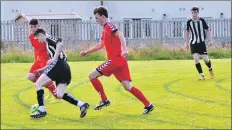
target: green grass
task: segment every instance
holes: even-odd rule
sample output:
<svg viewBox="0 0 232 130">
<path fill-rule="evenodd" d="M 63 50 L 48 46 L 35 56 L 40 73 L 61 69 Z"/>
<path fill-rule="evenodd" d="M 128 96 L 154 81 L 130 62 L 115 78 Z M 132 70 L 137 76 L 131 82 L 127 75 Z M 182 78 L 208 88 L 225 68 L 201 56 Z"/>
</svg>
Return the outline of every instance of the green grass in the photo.
<svg viewBox="0 0 232 130">
<path fill-rule="evenodd" d="M 189 49 L 187 53 L 181 44 L 174 45 L 172 44 L 163 44 L 165 45 L 157 44 L 149 44 L 147 45 L 141 46 L 137 45 L 128 47 L 129 53 L 128 60 L 132 61 L 145 60 L 182 60 L 193 59 Z M 18 47 L 14 47 L 13 44 L 11 48 L 10 47 L 6 48 L 4 53 L 2 53 L 1 58 L 1 63 L 30 63 L 34 61 L 34 55 L 32 50 L 29 50 L 23 51 L 23 48 Z M 85 50 L 94 45 L 89 45 L 88 47 L 80 45 L 78 47 L 74 47 L 74 49 L 64 50 L 68 57 L 68 60 L 73 62 L 78 61 L 101 61 L 106 59 L 106 54 L 104 49 L 100 51 L 87 55 L 83 57 L 80 56 L 80 52 L 81 50 Z M 213 59 L 222 59 L 231 58 L 231 48 L 213 47 L 212 47 L 208 49 L 209 57 Z"/>
<path fill-rule="evenodd" d="M 70 93 L 79 99 L 90 103 L 90 108 L 86 117 L 82 119 L 79 116 L 80 112 L 78 108 L 60 100 L 55 100 L 48 92 L 45 88 L 45 102 L 48 114 L 47 117 L 40 119 L 33 119 L 29 117 L 30 107 L 37 102 L 34 85 L 25 78 L 32 63 L 7 63 L 1 64 L 1 124 L 1 128 L 6 129 L 12 129 L 16 128 L 21 129 L 57 129 L 74 128 L 76 129 L 83 128 L 87 129 L 92 128 L 135 128 L 139 129 L 158 128 L 164 128 L 169 129 L 173 128 L 182 129 L 186 128 L 195 129 L 203 128 L 208 129 L 231 129 L 231 59 L 225 59 L 221 60 L 212 59 L 212 64 L 215 71 L 215 80 L 210 79 L 206 65 L 201 61 L 203 69 L 206 77 L 206 81 L 198 81 L 198 75 L 193 60 L 175 60 L 167 61 L 163 60 L 157 61 L 130 61 L 129 63 L 133 84 L 142 91 L 155 106 L 154 111 L 148 115 L 142 115 L 143 108 L 143 104 L 140 102 L 128 92 L 124 90 L 122 86 L 117 82 L 113 76 L 109 78 L 103 77 L 100 78 L 104 86 L 105 91 L 108 97 L 111 101 L 111 106 L 104 108 L 99 111 L 94 111 L 92 107 L 100 101 L 99 96 L 89 81 L 87 76 L 91 70 L 101 63 L 101 61 L 81 62 L 70 62 L 73 80 L 66 91 Z"/>
</svg>

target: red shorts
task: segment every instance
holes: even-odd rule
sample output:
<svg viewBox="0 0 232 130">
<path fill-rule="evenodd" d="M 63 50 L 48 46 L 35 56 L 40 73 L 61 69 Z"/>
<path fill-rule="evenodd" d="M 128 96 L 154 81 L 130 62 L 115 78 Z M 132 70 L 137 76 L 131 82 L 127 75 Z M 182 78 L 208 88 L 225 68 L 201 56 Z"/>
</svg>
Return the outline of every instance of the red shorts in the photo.
<svg viewBox="0 0 232 130">
<path fill-rule="evenodd" d="M 45 67 L 48 60 L 44 60 L 42 61 L 35 61 L 31 67 L 29 73 L 31 73 L 38 74 L 34 71 L 36 70 L 44 67 L 44 65 Z"/>
<path fill-rule="evenodd" d="M 109 59 L 105 62 L 96 68 L 97 71 L 103 75 L 107 76 L 109 77 L 112 73 L 117 79 L 117 80 L 121 82 L 122 81 L 127 80 L 131 81 L 130 73 L 127 61 L 125 58 L 121 57 L 120 58 L 110 59 Z"/>
</svg>

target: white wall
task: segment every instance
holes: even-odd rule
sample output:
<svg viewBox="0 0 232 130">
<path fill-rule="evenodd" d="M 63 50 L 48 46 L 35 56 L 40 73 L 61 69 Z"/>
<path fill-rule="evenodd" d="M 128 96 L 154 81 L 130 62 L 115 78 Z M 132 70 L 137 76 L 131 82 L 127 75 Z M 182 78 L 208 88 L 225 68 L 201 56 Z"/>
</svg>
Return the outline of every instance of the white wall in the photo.
<svg viewBox="0 0 232 130">
<path fill-rule="evenodd" d="M 163 14 L 166 13 L 169 18 L 190 17 L 191 15 L 190 9 L 194 6 L 204 7 L 204 10 L 200 10 L 200 16 L 205 17 L 210 17 L 219 18 L 220 13 L 224 13 L 224 17 L 231 18 L 231 1 L 104 1 L 104 5 L 108 8 L 109 12 L 109 16 L 116 20 L 119 20 L 123 18 L 144 18 L 161 19 Z M 87 20 L 91 17 L 93 17 L 92 12 L 94 7 L 100 5 L 101 1 L 89 1 L 91 2 L 85 1 L 1 1 L 1 20 L 10 20 L 14 19 L 19 12 L 16 13 L 11 11 L 16 9 L 25 13 L 48 13 L 50 9 L 52 13 L 69 13 L 73 10 L 76 14 L 80 15 L 83 19 Z M 179 11 L 179 8 L 186 8 L 186 11 Z M 154 12 L 151 10 L 154 9 Z"/>
</svg>

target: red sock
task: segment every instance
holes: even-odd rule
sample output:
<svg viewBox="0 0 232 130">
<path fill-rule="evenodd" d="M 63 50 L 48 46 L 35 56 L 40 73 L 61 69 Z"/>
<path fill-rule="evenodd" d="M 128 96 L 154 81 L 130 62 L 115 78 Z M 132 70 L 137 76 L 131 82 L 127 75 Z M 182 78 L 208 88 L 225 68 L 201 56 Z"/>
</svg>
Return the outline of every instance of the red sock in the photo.
<svg viewBox="0 0 232 130">
<path fill-rule="evenodd" d="M 101 97 L 103 101 L 106 101 L 107 99 L 106 95 L 105 95 L 103 87 L 101 83 L 97 78 L 94 78 L 90 80 L 95 89 L 99 94 Z"/>
<path fill-rule="evenodd" d="M 56 94 L 56 88 L 55 84 L 51 81 L 44 87 L 48 88 L 51 93 L 56 97 L 57 97 Z"/>
<path fill-rule="evenodd" d="M 150 103 L 142 93 L 140 90 L 134 87 L 132 87 L 130 91 L 133 95 L 143 103 L 145 107 L 149 106 Z"/>
</svg>

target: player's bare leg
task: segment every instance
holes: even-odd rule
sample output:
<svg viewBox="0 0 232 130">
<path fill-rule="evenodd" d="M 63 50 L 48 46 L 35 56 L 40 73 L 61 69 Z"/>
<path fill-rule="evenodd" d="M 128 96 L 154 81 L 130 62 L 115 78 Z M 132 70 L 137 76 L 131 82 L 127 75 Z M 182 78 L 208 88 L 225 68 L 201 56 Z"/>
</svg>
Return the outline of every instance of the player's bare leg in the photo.
<svg viewBox="0 0 232 130">
<path fill-rule="evenodd" d="M 98 79 L 98 77 L 102 76 L 101 72 L 100 74 L 95 68 L 89 75 L 89 78 L 91 82 L 95 89 L 101 97 L 102 100 L 101 100 L 99 104 L 94 107 L 95 110 L 98 110 L 105 106 L 109 106 L 110 105 L 110 101 L 108 100 L 103 88 L 102 84 L 101 83 Z"/>
<path fill-rule="evenodd" d="M 48 75 L 42 74 L 38 79 L 35 84 L 37 92 L 37 99 L 39 106 L 39 110 L 31 114 L 30 116 L 34 118 L 38 118 L 45 117 L 47 114 L 46 109 L 44 103 L 44 93 L 43 86 L 47 84 L 47 83 L 51 81 L 51 79 L 47 76 Z"/>
<path fill-rule="evenodd" d="M 153 110 L 154 108 L 154 107 L 146 98 L 141 91 L 133 86 L 130 81 L 126 80 L 122 81 L 121 82 L 122 86 L 123 84 L 124 89 L 131 93 L 144 104 L 145 107 L 144 108 L 143 114 L 147 114 Z"/>
<path fill-rule="evenodd" d="M 199 79 L 200 80 L 205 80 L 204 73 L 203 73 L 201 65 L 199 61 L 199 55 L 196 53 L 194 53 L 193 56 L 197 70 L 198 71 L 200 76 Z"/>
<path fill-rule="evenodd" d="M 65 82 L 65 84 L 61 83 L 63 84 L 60 83 L 57 87 L 57 96 L 61 99 L 65 100 L 65 101 L 69 102 L 69 103 L 74 105 L 80 107 L 81 114 L 80 115 L 81 118 L 85 117 L 87 113 L 87 109 L 89 108 L 89 104 L 87 103 L 85 103 L 81 101 L 76 99 L 75 97 L 68 93 L 65 93 L 66 88 L 67 86 Z"/>
<path fill-rule="evenodd" d="M 36 76 L 34 73 L 28 73 L 27 79 L 28 78 L 31 82 L 35 82 Z"/>
<path fill-rule="evenodd" d="M 211 60 L 209 60 L 208 55 L 202 55 L 202 57 L 209 70 L 209 72 L 212 80 L 213 78 L 214 80 L 214 74 L 211 64 Z"/>
<path fill-rule="evenodd" d="M 48 83 L 44 86 L 49 89 L 49 90 L 53 95 L 54 97 L 58 98 L 56 94 L 56 87 L 52 81 Z M 38 73 L 28 73 L 28 78 L 31 82 L 35 83 L 38 79 L 40 76 L 40 74 Z"/>
</svg>

